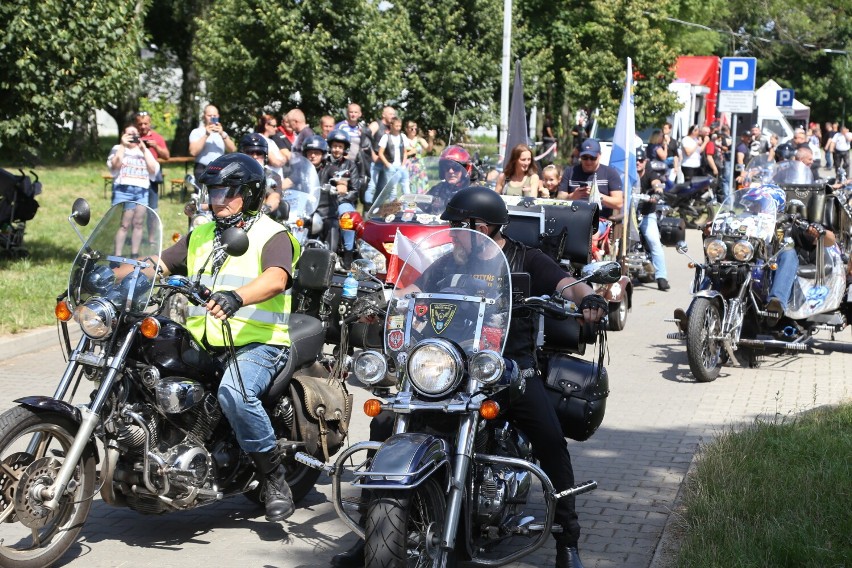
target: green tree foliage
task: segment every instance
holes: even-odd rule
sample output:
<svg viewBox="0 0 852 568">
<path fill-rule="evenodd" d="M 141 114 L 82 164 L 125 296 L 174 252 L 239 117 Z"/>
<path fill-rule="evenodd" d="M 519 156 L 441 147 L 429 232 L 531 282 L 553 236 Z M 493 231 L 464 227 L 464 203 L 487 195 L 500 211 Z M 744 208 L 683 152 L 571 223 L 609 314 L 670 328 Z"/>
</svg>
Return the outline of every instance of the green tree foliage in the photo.
<svg viewBox="0 0 852 568">
<path fill-rule="evenodd" d="M 96 142 L 90 127 L 95 109 L 120 98 L 138 82 L 139 48 L 142 37 L 143 0 L 84 0 L 70 3 L 48 2 L 36 0 L 4 0 L 0 5 L 0 21 L 5 22 L 0 34 L 0 136 L 4 154 L 13 158 L 37 159 L 44 153 L 56 152 L 78 158 L 85 142 Z"/>
</svg>

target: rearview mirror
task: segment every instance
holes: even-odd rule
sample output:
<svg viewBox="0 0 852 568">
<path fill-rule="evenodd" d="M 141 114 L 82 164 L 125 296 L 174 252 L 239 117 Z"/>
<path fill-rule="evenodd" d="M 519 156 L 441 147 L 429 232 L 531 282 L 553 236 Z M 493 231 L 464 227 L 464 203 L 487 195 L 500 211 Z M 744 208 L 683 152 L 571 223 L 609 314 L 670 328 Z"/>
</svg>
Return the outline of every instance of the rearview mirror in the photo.
<svg viewBox="0 0 852 568">
<path fill-rule="evenodd" d="M 598 284 L 608 284 L 617 282 L 622 277 L 622 268 L 619 262 L 613 261 L 599 261 L 585 265 L 581 271 L 581 280 Z"/>
<path fill-rule="evenodd" d="M 91 209 L 86 199 L 82 198 L 78 198 L 73 202 L 71 217 L 79 226 L 87 226 L 91 217 Z"/>
<path fill-rule="evenodd" d="M 221 239 L 221 243 L 225 246 L 225 251 L 228 255 L 236 257 L 242 256 L 247 250 L 249 246 L 249 241 L 246 233 L 243 229 L 232 227 L 223 232 Z"/>
<path fill-rule="evenodd" d="M 681 254 L 686 254 L 688 251 L 688 247 L 686 241 L 678 241 L 676 244 L 676 251 Z"/>
</svg>

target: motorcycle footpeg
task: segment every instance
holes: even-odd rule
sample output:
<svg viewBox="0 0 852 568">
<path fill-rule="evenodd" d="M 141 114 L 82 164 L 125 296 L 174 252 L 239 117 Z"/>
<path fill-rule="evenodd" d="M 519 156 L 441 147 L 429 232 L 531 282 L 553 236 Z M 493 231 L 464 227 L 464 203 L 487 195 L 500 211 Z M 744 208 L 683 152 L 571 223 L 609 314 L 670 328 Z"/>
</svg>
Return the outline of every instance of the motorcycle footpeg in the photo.
<svg viewBox="0 0 852 568">
<path fill-rule="evenodd" d="M 597 488 L 598 484 L 596 480 L 590 480 L 576 485 L 563 491 L 554 494 L 554 498 L 558 500 L 559 499 L 568 496 L 574 496 L 589 492 Z"/>
<path fill-rule="evenodd" d="M 333 466 L 328 465 L 323 462 L 304 452 L 298 452 L 295 456 L 295 460 L 300 463 L 307 466 L 324 472 L 330 476 L 334 470 Z"/>
</svg>

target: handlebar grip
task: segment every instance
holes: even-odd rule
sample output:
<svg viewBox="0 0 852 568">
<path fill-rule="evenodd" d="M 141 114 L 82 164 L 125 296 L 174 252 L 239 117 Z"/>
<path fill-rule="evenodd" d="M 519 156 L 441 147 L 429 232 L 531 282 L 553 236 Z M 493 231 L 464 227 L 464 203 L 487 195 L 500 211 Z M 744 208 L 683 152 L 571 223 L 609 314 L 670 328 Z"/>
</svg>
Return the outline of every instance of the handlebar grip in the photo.
<svg viewBox="0 0 852 568">
<path fill-rule="evenodd" d="M 205 302 L 209 299 L 212 294 L 212 292 L 209 288 L 204 285 L 199 283 L 198 286 L 198 294 L 200 298 L 202 298 Z"/>
</svg>

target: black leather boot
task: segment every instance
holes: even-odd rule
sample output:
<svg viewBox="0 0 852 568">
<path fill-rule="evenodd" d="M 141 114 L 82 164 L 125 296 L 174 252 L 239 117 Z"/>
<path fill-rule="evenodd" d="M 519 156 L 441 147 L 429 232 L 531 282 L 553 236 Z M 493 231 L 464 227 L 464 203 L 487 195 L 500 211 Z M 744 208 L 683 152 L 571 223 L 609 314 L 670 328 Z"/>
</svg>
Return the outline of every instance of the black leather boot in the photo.
<svg viewBox="0 0 852 568">
<path fill-rule="evenodd" d="M 583 565 L 580 559 L 576 545 L 573 546 L 557 543 L 556 552 L 556 568 L 583 568 Z"/>
<path fill-rule="evenodd" d="M 275 450 L 267 452 L 259 452 L 250 454 L 265 484 L 264 499 L 266 514 L 266 521 L 277 522 L 285 520 L 293 514 L 295 507 L 291 491 L 286 481 L 286 469 L 280 462 L 280 455 Z"/>
<path fill-rule="evenodd" d="M 342 254 L 341 260 L 341 264 L 344 269 L 347 270 L 350 268 L 354 257 L 354 251 L 350 250 L 344 250 Z"/>
<path fill-rule="evenodd" d="M 358 539 L 356 543 L 350 549 L 336 555 L 331 559 L 331 565 L 336 568 L 362 568 L 365 564 L 365 541 L 362 539 Z"/>
</svg>

